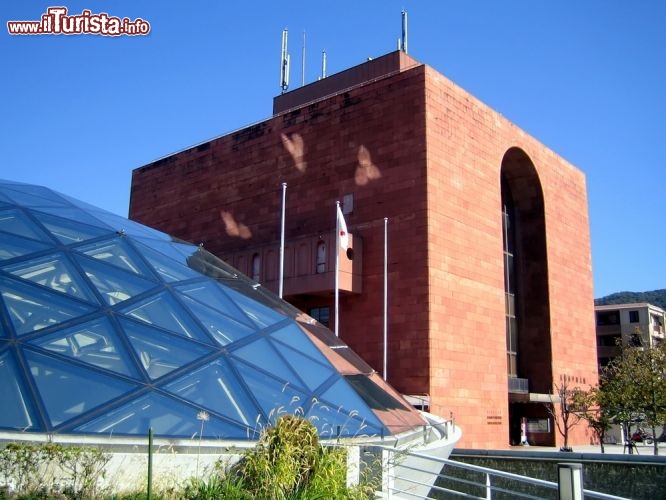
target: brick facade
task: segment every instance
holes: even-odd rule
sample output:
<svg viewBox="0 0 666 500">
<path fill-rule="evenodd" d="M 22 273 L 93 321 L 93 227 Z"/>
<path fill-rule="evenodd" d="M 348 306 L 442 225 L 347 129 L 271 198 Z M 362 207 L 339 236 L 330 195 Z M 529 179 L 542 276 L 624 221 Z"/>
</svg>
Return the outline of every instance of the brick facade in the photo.
<svg viewBox="0 0 666 500">
<path fill-rule="evenodd" d="M 276 98 L 273 117 L 263 122 L 178 153 L 133 171 L 130 218 L 200 244 L 250 275 L 252 254 L 261 255 L 261 281 L 276 289 L 275 270 L 280 234 L 281 182 L 287 182 L 287 201 L 285 271 L 297 281 L 304 257 L 297 242 L 306 239 L 330 241 L 335 228 L 335 201 L 353 195 L 353 205 L 345 207 L 348 230 L 362 245 L 361 292 L 343 292 L 340 299 L 340 337 L 381 373 L 383 362 L 383 268 L 384 218 L 388 217 L 389 271 L 388 381 L 404 394 L 428 394 L 432 412 L 447 417 L 452 413 L 465 431 L 461 447 L 504 448 L 510 443 L 502 228 L 501 173 L 505 174 L 523 204 L 524 279 L 523 336 L 519 358 L 520 371 L 539 392 L 547 393 L 562 375 L 582 386 L 595 383 L 597 370 L 589 232 L 585 178 L 581 172 L 431 68 L 397 52 Z M 320 293 L 285 294 L 290 301 L 307 312 L 314 307 L 333 307 L 331 290 Z M 514 425 L 517 417 L 543 414 L 542 403 L 513 403 Z M 582 425 L 574 433 L 573 442 L 588 442 Z M 302 246 L 311 258 L 314 245 Z"/>
</svg>

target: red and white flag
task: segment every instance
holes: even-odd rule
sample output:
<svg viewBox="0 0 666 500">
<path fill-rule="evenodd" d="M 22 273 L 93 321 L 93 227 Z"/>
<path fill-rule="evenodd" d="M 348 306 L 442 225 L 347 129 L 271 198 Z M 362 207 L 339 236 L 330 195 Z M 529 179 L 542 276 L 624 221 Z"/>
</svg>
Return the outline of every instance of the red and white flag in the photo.
<svg viewBox="0 0 666 500">
<path fill-rule="evenodd" d="M 339 205 L 337 207 L 337 218 L 338 234 L 340 245 L 343 249 L 347 250 L 349 245 L 349 237 L 345 220 L 342 212 Z"/>
</svg>

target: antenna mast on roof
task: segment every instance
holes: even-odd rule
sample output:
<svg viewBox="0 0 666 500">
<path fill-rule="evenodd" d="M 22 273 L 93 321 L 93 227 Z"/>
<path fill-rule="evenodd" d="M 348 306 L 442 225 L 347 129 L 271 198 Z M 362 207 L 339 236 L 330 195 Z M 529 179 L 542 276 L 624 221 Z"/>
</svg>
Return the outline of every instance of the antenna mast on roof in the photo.
<svg viewBox="0 0 666 500">
<path fill-rule="evenodd" d="M 321 68 L 322 73 L 320 79 L 326 78 L 326 50 L 323 50 L 322 53 L 322 70 Z"/>
<path fill-rule="evenodd" d="M 281 62 L 280 85 L 283 94 L 288 89 L 289 81 L 289 67 L 290 57 L 287 51 L 288 34 L 288 30 L 285 28 L 282 33 L 282 41 Z"/>
<path fill-rule="evenodd" d="M 399 50 L 403 51 L 404 53 L 408 53 L 408 39 L 407 16 L 407 11 L 403 9 L 401 12 L 402 20 L 402 37 L 399 44 Z"/>
<path fill-rule="evenodd" d="M 303 37 L 302 56 L 302 79 L 301 86 L 305 86 L 305 68 L 306 46 L 306 33 L 304 29 L 303 33 Z"/>
</svg>

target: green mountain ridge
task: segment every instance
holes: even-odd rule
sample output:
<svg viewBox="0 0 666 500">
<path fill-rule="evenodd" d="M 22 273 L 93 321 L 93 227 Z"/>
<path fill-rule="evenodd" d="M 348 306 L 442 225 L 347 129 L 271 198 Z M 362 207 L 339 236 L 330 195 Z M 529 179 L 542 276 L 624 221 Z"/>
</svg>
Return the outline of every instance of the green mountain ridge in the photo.
<svg viewBox="0 0 666 500">
<path fill-rule="evenodd" d="M 666 288 L 657 290 L 641 292 L 634 292 L 626 291 L 618 292 L 599 298 L 595 299 L 595 305 L 604 305 L 630 303 L 649 303 L 666 310 Z"/>
</svg>

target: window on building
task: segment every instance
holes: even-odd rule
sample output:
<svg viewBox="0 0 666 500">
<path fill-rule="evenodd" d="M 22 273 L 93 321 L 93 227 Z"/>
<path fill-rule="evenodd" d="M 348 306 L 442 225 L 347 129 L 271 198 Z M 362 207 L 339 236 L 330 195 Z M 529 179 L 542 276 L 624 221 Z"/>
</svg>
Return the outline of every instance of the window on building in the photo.
<svg viewBox="0 0 666 500">
<path fill-rule="evenodd" d="M 323 325 L 327 327 L 329 326 L 329 307 L 319 307 L 310 309 L 309 314 L 312 318 L 318 321 Z"/>
<path fill-rule="evenodd" d="M 259 282 L 260 280 L 261 262 L 261 258 L 259 254 L 255 253 L 252 257 L 251 271 L 252 269 L 251 277 L 254 281 Z"/>
<path fill-rule="evenodd" d="M 630 336 L 629 341 L 629 345 L 632 347 L 641 347 L 643 344 L 642 340 L 642 336 L 640 332 L 635 332 Z"/>
<path fill-rule="evenodd" d="M 638 323 L 639 321 L 639 311 L 637 310 L 633 310 L 629 311 L 629 319 L 630 323 Z"/>
<path fill-rule="evenodd" d="M 509 191 L 503 181 L 502 200 L 503 242 L 504 252 L 504 274 L 505 296 L 506 337 L 507 359 L 507 373 L 509 377 L 518 377 L 518 332 L 516 312 L 516 289 L 515 284 L 516 282 L 514 260 L 515 242 L 513 211 L 513 202 Z"/>
<path fill-rule="evenodd" d="M 597 337 L 597 345 L 600 347 L 613 347 L 621 345 L 621 335 L 601 335 Z"/>
<path fill-rule="evenodd" d="M 317 245 L 316 273 L 325 273 L 327 269 L 326 270 L 327 265 L 326 259 L 326 244 L 324 241 L 320 241 Z"/>
<path fill-rule="evenodd" d="M 615 310 L 613 311 L 601 311 L 597 312 L 597 326 L 615 325 L 620 325 L 619 316 L 619 311 Z"/>
</svg>

